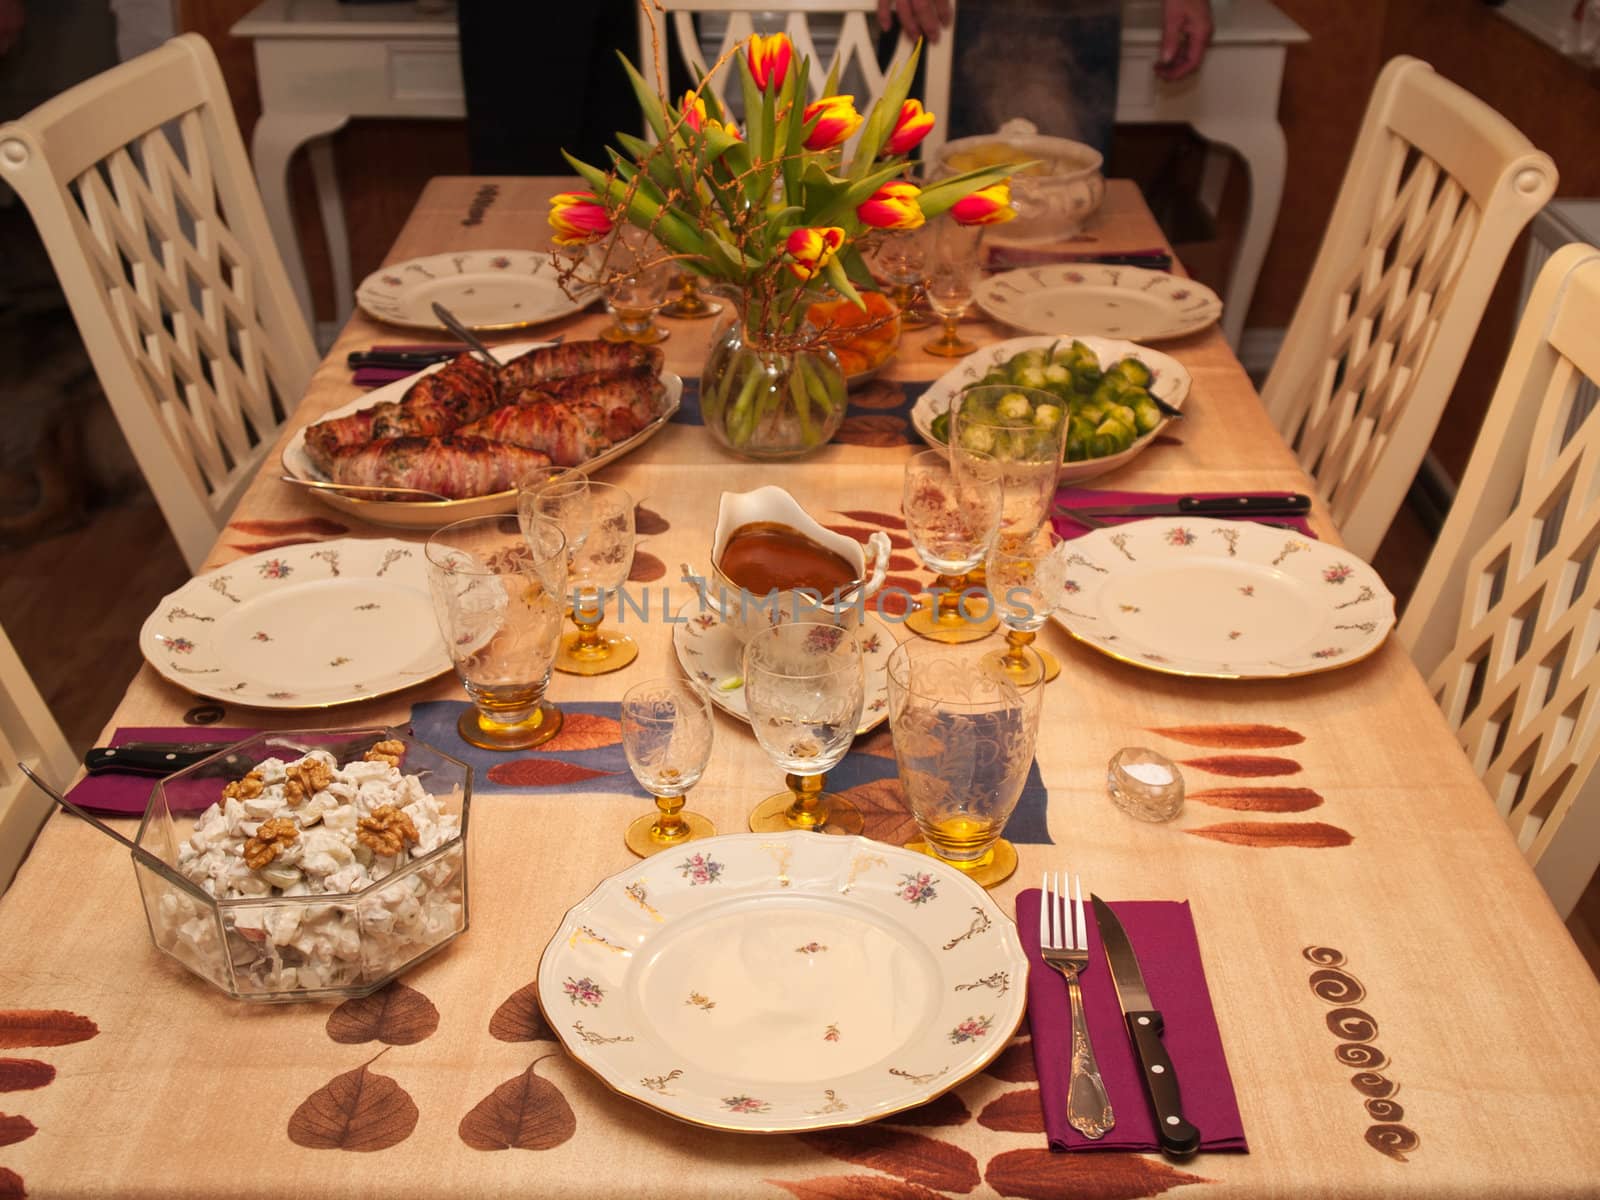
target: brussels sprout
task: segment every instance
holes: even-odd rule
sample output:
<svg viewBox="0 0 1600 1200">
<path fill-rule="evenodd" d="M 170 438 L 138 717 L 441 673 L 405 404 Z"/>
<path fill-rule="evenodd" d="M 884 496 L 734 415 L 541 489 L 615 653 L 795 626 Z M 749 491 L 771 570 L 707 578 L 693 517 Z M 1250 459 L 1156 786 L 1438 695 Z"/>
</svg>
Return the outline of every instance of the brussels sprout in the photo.
<svg viewBox="0 0 1600 1200">
<path fill-rule="evenodd" d="M 1010 381 L 1004 368 L 996 368 L 990 370 L 975 386 L 1006 386 Z"/>
<path fill-rule="evenodd" d="M 1034 348 L 1020 352 L 1007 362 L 1010 369 L 1025 369 L 1030 368 L 1042 370 L 1050 364 L 1049 351 L 1045 348 Z"/>
<path fill-rule="evenodd" d="M 1160 410 L 1147 395 L 1143 399 L 1136 401 L 1133 407 L 1137 422 L 1138 431 L 1142 435 L 1151 432 L 1161 424 L 1163 418 Z"/>
<path fill-rule="evenodd" d="M 1146 364 L 1134 357 L 1125 357 L 1112 367 L 1107 374 L 1117 376 L 1138 387 L 1148 387 L 1152 379 L 1152 373 Z"/>
<path fill-rule="evenodd" d="M 950 415 L 947 410 L 936 415 L 931 423 L 931 432 L 938 441 L 948 444 L 949 438 L 949 427 Z"/>
<path fill-rule="evenodd" d="M 1091 365 L 1075 368 L 1072 375 L 1074 391 L 1084 394 L 1093 393 L 1102 383 L 1103 376 L 1098 366 Z"/>
<path fill-rule="evenodd" d="M 1137 416 L 1133 407 L 1126 404 L 1118 404 L 1112 408 L 1108 415 L 1126 425 L 1131 429 L 1137 429 Z"/>
<path fill-rule="evenodd" d="M 1045 386 L 1046 380 L 1044 368 L 1035 366 L 1024 366 L 1019 368 L 1014 366 L 1010 369 L 1011 381 L 1015 385 L 1037 389 L 1041 389 Z"/>
<path fill-rule="evenodd" d="M 1066 444 L 1064 459 L 1068 463 L 1082 461 L 1087 457 L 1087 453 L 1084 438 L 1069 434 Z"/>
<path fill-rule="evenodd" d="M 1040 403 L 1033 411 L 1033 422 L 1036 427 L 1042 430 L 1051 430 L 1057 426 L 1062 418 L 1063 413 L 1061 407 L 1054 405 Z"/>
<path fill-rule="evenodd" d="M 1068 367 L 1059 363 L 1053 363 L 1044 369 L 1044 376 L 1048 384 L 1054 389 L 1064 385 L 1069 386 L 1074 382 L 1073 373 Z"/>
<path fill-rule="evenodd" d="M 1016 420 L 1030 418 L 1032 411 L 1032 404 L 1026 396 L 1018 392 L 1011 392 L 1001 397 L 996 407 L 999 416 L 1008 420 Z"/>
<path fill-rule="evenodd" d="M 1112 448 L 1106 453 L 1118 453 L 1132 443 L 1135 437 L 1135 429 L 1133 424 L 1113 417 L 1108 417 L 1096 426 L 1095 433 L 1097 437 L 1110 437 Z"/>
<path fill-rule="evenodd" d="M 984 453 L 992 453 L 995 448 L 995 430 L 991 427 L 979 424 L 965 424 L 961 434 L 961 445 L 968 449 Z"/>
</svg>

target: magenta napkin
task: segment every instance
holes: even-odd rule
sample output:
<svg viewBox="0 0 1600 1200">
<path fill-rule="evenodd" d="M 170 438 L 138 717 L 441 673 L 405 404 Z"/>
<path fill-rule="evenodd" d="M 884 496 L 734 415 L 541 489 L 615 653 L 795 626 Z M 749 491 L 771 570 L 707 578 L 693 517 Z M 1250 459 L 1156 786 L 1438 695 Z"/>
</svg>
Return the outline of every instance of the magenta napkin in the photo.
<svg viewBox="0 0 1600 1200">
<path fill-rule="evenodd" d="M 1289 492 L 1206 492 L 1170 493 L 1100 490 L 1084 488 L 1064 487 L 1055 492 L 1054 502 L 1069 507 L 1091 507 L 1174 502 L 1184 495 L 1208 498 L 1230 495 L 1271 496 L 1288 496 Z M 1069 517 L 1053 511 L 1052 527 L 1063 540 L 1070 540 L 1090 532 L 1089 528 Z M 1264 515 L 1258 518 L 1229 518 L 1239 520 L 1247 519 L 1289 526 L 1312 538 L 1317 537 L 1304 517 Z M 1135 517 L 1098 517 L 1101 521 L 1116 524 L 1143 518 Z"/>
<path fill-rule="evenodd" d="M 121 816 L 143 816 L 157 777 L 145 775 L 104 773 L 86 776 L 66 793 L 68 799 L 96 815 Z M 121 746 L 133 741 L 188 743 L 214 742 L 225 743 L 240 741 L 255 734 L 259 730 L 206 726 L 182 726 L 178 727 L 118 727 L 108 745 Z"/>
<path fill-rule="evenodd" d="M 352 382 L 362 387 L 376 387 L 414 375 L 425 368 L 421 367 L 408 367 L 396 368 L 373 366 L 362 366 L 353 371 Z M 370 347 L 371 352 L 410 352 L 414 353 L 463 352 L 468 348 L 459 344 L 383 344 Z"/>
<path fill-rule="evenodd" d="M 1125 250 L 1092 250 L 1083 248 L 1082 242 L 1095 242 L 1093 237 L 1080 238 L 1078 248 L 1024 246 L 997 242 L 986 245 L 984 252 L 984 268 L 990 272 L 1045 265 L 1080 263 L 1088 265 L 1134 265 L 1159 270 L 1171 270 L 1172 256 L 1163 247 L 1150 247 Z"/>
<path fill-rule="evenodd" d="M 1016 903 L 1018 930 L 1030 963 L 1028 1016 L 1047 1134 L 1051 1150 L 1158 1151 L 1153 1115 L 1137 1061 L 1126 1030 L 1092 911 L 1086 913 L 1090 960 L 1081 982 L 1090 1034 L 1114 1114 L 1115 1126 L 1099 1141 L 1087 1139 L 1067 1123 L 1066 1108 L 1071 1052 L 1070 1004 L 1065 980 L 1039 957 L 1039 889 L 1019 892 Z M 1202 1151 L 1244 1151 L 1248 1149 L 1208 990 L 1188 902 L 1120 901 L 1111 905 L 1131 939 L 1153 1002 L 1164 1018 L 1164 1042 L 1180 1084 L 1186 1118 L 1200 1130 Z"/>
</svg>

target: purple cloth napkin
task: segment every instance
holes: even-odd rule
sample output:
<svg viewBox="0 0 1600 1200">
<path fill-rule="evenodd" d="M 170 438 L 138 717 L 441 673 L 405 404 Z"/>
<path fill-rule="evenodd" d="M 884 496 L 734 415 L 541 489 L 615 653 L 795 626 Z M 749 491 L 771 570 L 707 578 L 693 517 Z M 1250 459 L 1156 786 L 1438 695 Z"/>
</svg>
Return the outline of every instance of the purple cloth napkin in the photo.
<svg viewBox="0 0 1600 1200">
<path fill-rule="evenodd" d="M 146 775 L 103 773 L 86 776 L 67 793 L 68 799 L 96 815 L 119 816 L 143 816 L 157 777 Z M 121 746 L 134 741 L 188 743 L 214 742 L 231 743 L 253 736 L 259 730 L 206 726 L 182 726 L 178 727 L 120 727 L 115 730 L 109 745 Z"/>
<path fill-rule="evenodd" d="M 1127 1033 L 1092 911 L 1086 913 L 1090 959 L 1081 981 L 1090 1034 L 1114 1115 L 1116 1125 L 1099 1141 L 1087 1139 L 1068 1124 L 1066 1114 L 1072 1039 L 1070 1007 L 1065 979 L 1041 960 L 1038 941 L 1040 889 L 1019 892 L 1016 903 L 1018 930 L 1030 963 L 1028 1012 L 1045 1125 L 1051 1150 L 1158 1151 L 1153 1114 L 1136 1057 Z M 1122 901 L 1111 905 L 1131 939 L 1154 1004 L 1164 1017 L 1164 1042 L 1180 1085 L 1186 1118 L 1200 1130 L 1202 1151 L 1244 1151 L 1248 1149 L 1207 986 L 1188 902 Z"/>
<path fill-rule="evenodd" d="M 401 379 L 407 378 L 426 368 L 421 367 L 395 368 L 372 366 L 363 366 L 356 369 L 352 376 L 352 382 L 361 387 L 376 387 Z M 465 352 L 467 347 L 455 343 L 445 344 L 383 344 L 370 347 L 371 352 L 393 353 L 398 352 L 427 353 L 446 352 Z"/>
<path fill-rule="evenodd" d="M 1091 507 L 1173 502 L 1185 495 L 1207 498 L 1231 495 L 1270 496 L 1288 496 L 1290 492 L 1205 492 L 1171 493 L 1101 490 L 1084 488 L 1062 487 L 1055 493 L 1054 502 L 1069 507 Z M 1053 511 L 1052 527 L 1064 541 L 1082 536 L 1092 530 L 1069 517 Z M 1264 515 L 1258 518 L 1238 518 L 1289 526 L 1312 538 L 1316 537 L 1305 517 Z M 1138 517 L 1098 517 L 1102 521 L 1115 524 L 1142 519 Z"/>
</svg>

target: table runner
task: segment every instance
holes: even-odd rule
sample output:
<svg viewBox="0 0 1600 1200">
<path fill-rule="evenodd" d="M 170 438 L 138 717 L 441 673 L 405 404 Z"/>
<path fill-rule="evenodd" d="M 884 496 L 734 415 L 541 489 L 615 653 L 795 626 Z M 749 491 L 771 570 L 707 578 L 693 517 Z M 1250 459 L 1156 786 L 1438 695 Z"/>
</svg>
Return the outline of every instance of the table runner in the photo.
<svg viewBox="0 0 1600 1200">
<path fill-rule="evenodd" d="M 1600 1146 L 1571 1115 L 1571 1099 L 1593 1091 L 1589 1064 L 1600 1059 L 1600 992 L 1398 646 L 1319 678 L 1234 683 L 1149 675 L 1086 650 L 1050 624 L 1040 639 L 1064 664 L 1050 688 L 1038 756 L 1052 846 L 1021 845 L 1022 870 L 994 894 L 1003 909 L 1046 868 L 1084 871 L 1105 895 L 1190 900 L 1251 1153 L 1170 1162 L 1139 1154 L 1051 1155 L 1044 1144 L 1026 1033 L 986 1071 L 924 1109 L 885 1123 L 798 1137 L 744 1138 L 686 1127 L 612 1094 L 555 1049 L 528 992 L 544 942 L 569 906 L 631 861 L 620 832 L 642 807 L 635 793 L 586 793 L 581 810 L 488 793 L 473 807 L 472 930 L 384 998 L 340 1012 L 325 1004 L 261 1010 L 232 1003 L 152 951 L 126 853 L 76 820 L 52 818 L 0 909 L 0 1088 L 0 1194 L 63 1195 L 109 1191 L 186 1196 L 321 1194 L 418 1197 L 506 1193 L 659 1196 L 1152 1196 L 1183 1188 L 1213 1195 L 1592 1195 Z M 646 507 L 634 585 L 669 589 L 679 560 L 704 565 L 718 493 L 779 481 L 826 524 L 898 536 L 891 577 L 927 581 L 897 522 L 904 446 L 832 445 L 799 464 L 749 464 L 715 449 L 699 428 L 674 426 L 605 472 Z M 1219 333 L 1163 344 L 1194 376 L 1182 443 L 1154 445 L 1105 486 L 1150 491 L 1309 490 Z M 507 179 L 481 226 L 459 224 L 482 179 L 445 179 L 429 185 L 391 257 L 542 241 L 546 197 L 566 181 Z M 381 534 L 277 483 L 271 460 L 218 541 L 213 564 L 284 541 Z M 1184 814 L 1157 827 L 1125 817 L 1104 794 L 1105 762 L 1124 744 L 1149 744 L 1181 762 L 1190 790 Z M 782 779 L 733 719 L 718 715 L 718 752 L 693 802 L 728 831 Z M 677 671 L 664 625 L 644 636 L 638 664 L 612 677 L 556 679 L 554 695 L 572 703 L 615 701 L 632 682 Z M 300 413 L 307 418 L 355 398 L 344 353 L 397 337 L 358 315 L 318 372 Z M 130 686 L 113 724 L 177 725 L 197 700 L 144 669 Z M 1097 235 L 1105 248 L 1152 246 L 1156 229 L 1129 186 L 1113 180 Z M 313 716 L 343 725 L 402 721 L 415 705 L 463 698 L 445 678 L 397 696 Z M 694 376 L 710 330 L 678 321 L 665 347 L 672 369 Z M 323 1117 L 354 1095 L 372 1098 L 362 1138 L 342 1150 Z M 887 381 L 926 382 L 946 369 L 911 334 Z M 258 713 L 222 705 L 226 722 L 286 729 L 307 714 Z M 548 329 L 583 337 L 605 319 L 589 313 Z M 1333 536 L 1319 503 L 1312 524 Z"/>
</svg>

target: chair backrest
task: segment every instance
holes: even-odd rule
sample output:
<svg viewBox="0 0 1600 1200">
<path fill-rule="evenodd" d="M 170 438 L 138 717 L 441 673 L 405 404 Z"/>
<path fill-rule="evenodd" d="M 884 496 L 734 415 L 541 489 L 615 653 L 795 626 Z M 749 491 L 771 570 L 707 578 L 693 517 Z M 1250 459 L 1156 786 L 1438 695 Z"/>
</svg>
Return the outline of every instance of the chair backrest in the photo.
<svg viewBox="0 0 1600 1200">
<path fill-rule="evenodd" d="M 1435 697 L 1560 913 L 1570 912 L 1600 861 L 1600 593 L 1600 274 L 1600 249 L 1576 243 L 1554 253 L 1537 279 L 1456 498 L 1397 632 L 1428 679 Z"/>
<path fill-rule="evenodd" d="M 645 79 L 653 79 L 652 65 L 659 45 L 662 72 L 666 70 L 667 26 L 684 64 L 697 79 L 709 68 L 694 22 L 696 16 L 720 17 L 726 22 L 710 64 L 734 50 L 758 28 L 751 16 L 778 13 L 797 52 L 810 57 L 809 99 L 815 99 L 836 64 L 842 81 L 859 80 L 863 90 L 855 93 L 857 109 L 865 114 L 882 93 L 889 75 L 911 52 L 916 42 L 901 33 L 888 71 L 878 66 L 876 0 L 686 0 L 652 0 L 667 18 L 666 27 L 654 30 L 652 16 L 641 3 L 638 21 L 640 51 Z M 936 42 L 923 45 L 923 105 L 939 119 L 920 146 L 924 162 L 932 162 L 945 139 L 944 126 L 948 118 L 955 17 Z M 739 95 L 737 70 L 730 60 L 710 83 L 720 105 Z M 826 58 L 819 50 L 837 30 L 837 35 Z M 824 22 L 812 23 L 816 17 L 826 18 L 827 39 L 819 36 Z"/>
<path fill-rule="evenodd" d="M 64 786 L 76 769 L 75 756 L 8 637 L 0 628 L 0 892 L 4 892 L 54 803 L 28 780 L 16 766 L 20 761 L 57 786 Z"/>
<path fill-rule="evenodd" d="M 19 120 L 0 127 L 0 176 L 19 193 L 38 227 L 101 385 L 189 565 L 199 567 L 285 418 L 299 401 L 318 357 L 275 246 L 215 57 L 204 38 L 187 34 L 58 95 Z"/>
<path fill-rule="evenodd" d="M 1318 256 L 1262 395 L 1270 415 L 1314 480 L 1349 548 L 1369 560 L 1384 536 L 1424 457 L 1507 254 L 1519 232 L 1552 194 L 1557 177 L 1554 165 L 1498 113 L 1415 58 L 1390 60 L 1377 81 Z"/>
</svg>

